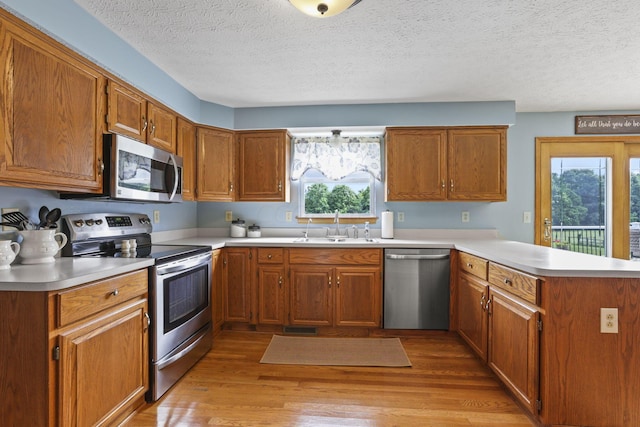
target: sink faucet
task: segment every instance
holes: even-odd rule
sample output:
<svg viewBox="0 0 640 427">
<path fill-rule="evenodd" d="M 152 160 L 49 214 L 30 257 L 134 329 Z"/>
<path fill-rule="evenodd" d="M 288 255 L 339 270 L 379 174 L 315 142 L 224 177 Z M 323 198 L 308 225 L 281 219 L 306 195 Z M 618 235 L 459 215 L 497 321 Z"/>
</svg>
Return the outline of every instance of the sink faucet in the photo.
<svg viewBox="0 0 640 427">
<path fill-rule="evenodd" d="M 339 222 L 339 211 L 336 209 L 335 213 L 334 222 L 336 224 L 335 235 L 340 235 Z"/>
</svg>

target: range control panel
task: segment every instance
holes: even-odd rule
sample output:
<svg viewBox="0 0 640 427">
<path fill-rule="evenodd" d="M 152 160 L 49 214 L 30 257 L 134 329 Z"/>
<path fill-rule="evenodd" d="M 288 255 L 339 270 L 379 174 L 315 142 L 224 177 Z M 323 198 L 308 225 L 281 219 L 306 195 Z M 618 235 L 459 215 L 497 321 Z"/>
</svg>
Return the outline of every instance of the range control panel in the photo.
<svg viewBox="0 0 640 427">
<path fill-rule="evenodd" d="M 150 234 L 152 231 L 152 223 L 149 217 L 145 214 L 96 213 L 90 213 L 88 214 L 71 214 L 62 216 L 63 232 L 68 235 L 69 241 L 77 241 L 103 237 L 115 237 L 123 235 L 144 234 Z"/>
</svg>

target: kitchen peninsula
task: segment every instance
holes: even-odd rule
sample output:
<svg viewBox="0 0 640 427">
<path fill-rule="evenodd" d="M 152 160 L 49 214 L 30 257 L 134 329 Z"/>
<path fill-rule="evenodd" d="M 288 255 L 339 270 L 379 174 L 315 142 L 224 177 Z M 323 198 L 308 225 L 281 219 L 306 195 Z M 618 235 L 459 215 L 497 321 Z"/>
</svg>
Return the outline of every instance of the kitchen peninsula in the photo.
<svg viewBox="0 0 640 427">
<path fill-rule="evenodd" d="M 184 244 L 207 244 L 224 255 L 227 250 L 246 248 L 249 252 L 264 248 L 282 249 L 283 255 L 292 250 L 367 250 L 398 247 L 447 248 L 452 249 L 451 314 L 451 330 L 459 330 L 464 323 L 464 317 L 480 304 L 466 300 L 464 290 L 469 281 L 483 286 L 484 298 L 490 297 L 493 306 L 487 306 L 486 315 L 480 322 L 488 322 L 490 333 L 481 338 L 489 343 L 489 359 L 479 353 L 520 403 L 545 425 L 631 426 L 640 422 L 640 409 L 636 404 L 640 396 L 640 391 L 630 379 L 640 377 L 640 263 L 574 253 L 523 243 L 490 238 L 485 235 L 480 238 L 444 237 L 446 230 L 441 230 L 433 236 L 416 239 L 376 239 L 372 242 L 350 239 L 338 243 L 315 239 L 306 243 L 290 237 L 235 238 L 196 236 L 170 242 Z M 13 265 L 10 271 L 0 272 L 0 296 L 10 294 L 18 287 L 25 292 L 57 288 L 69 259 L 62 259 L 50 266 L 50 276 L 42 275 L 38 285 L 28 271 L 27 266 Z M 600 308 L 616 308 L 618 315 L 618 334 L 600 333 Z M 496 341 L 500 336 L 513 340 L 506 349 L 510 352 L 507 365 L 496 355 L 505 349 L 504 344 Z M 504 284 L 518 288 L 522 282 L 520 277 L 534 280 L 532 290 L 526 287 L 524 295 L 516 289 L 504 289 Z M 474 265 L 474 275 L 467 274 L 470 259 L 486 267 L 489 273 L 482 276 Z M 246 286 L 248 300 L 257 298 L 254 287 Z M 501 283 L 493 281 L 492 274 L 507 274 Z M 257 261 L 253 258 L 247 268 L 252 271 Z M 289 269 L 285 254 L 281 262 Z M 602 399 L 602 395 L 618 397 L 614 399 Z M 3 315 L 2 324 L 12 321 Z M 506 302 L 512 309 L 502 310 Z M 506 321 L 509 329 L 501 329 Z M 104 271 L 105 277 L 114 273 Z M 466 339 L 463 327 L 460 334 Z M 249 323 L 256 323 L 255 316 Z"/>
</svg>

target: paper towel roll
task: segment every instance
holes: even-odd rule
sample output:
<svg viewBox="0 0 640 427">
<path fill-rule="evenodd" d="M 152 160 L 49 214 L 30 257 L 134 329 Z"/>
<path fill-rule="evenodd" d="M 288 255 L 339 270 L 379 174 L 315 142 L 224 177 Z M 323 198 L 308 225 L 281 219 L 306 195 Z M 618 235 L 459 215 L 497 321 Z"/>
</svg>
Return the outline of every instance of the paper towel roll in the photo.
<svg viewBox="0 0 640 427">
<path fill-rule="evenodd" d="M 385 238 L 392 239 L 394 236 L 394 226 L 393 222 L 394 214 L 392 211 L 386 211 L 382 212 L 381 221 L 381 238 Z"/>
</svg>

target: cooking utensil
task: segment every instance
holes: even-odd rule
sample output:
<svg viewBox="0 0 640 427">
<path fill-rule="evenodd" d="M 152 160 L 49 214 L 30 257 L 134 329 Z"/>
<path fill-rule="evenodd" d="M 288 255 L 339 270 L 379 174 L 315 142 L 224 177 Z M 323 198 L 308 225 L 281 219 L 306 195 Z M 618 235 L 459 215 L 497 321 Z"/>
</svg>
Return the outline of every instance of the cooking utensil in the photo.
<svg viewBox="0 0 640 427">
<path fill-rule="evenodd" d="M 21 223 L 9 222 L 0 222 L 0 226 L 6 226 L 14 228 L 21 231 L 23 230 Z"/>
<path fill-rule="evenodd" d="M 2 213 L 2 217 L 9 222 L 14 223 L 20 224 L 24 221 L 29 222 L 29 218 L 27 217 L 22 213 L 18 211 L 14 212 Z"/>
<path fill-rule="evenodd" d="M 46 218 L 46 228 L 57 228 L 57 221 L 60 219 L 61 215 L 61 211 L 59 208 L 55 208 L 53 209 L 47 213 Z"/>
<path fill-rule="evenodd" d="M 47 224 L 47 215 L 49 214 L 49 210 L 46 206 L 42 206 L 39 211 L 38 215 L 40 221 L 38 225 L 38 228 L 42 228 L 46 226 Z"/>
</svg>

